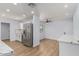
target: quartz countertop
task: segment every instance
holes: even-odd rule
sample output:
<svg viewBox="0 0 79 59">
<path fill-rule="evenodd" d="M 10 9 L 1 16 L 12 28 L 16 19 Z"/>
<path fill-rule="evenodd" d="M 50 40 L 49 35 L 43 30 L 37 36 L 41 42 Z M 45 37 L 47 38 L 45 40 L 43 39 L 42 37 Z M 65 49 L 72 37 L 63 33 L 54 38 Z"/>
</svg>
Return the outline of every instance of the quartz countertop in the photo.
<svg viewBox="0 0 79 59">
<path fill-rule="evenodd" d="M 0 56 L 1 54 L 12 53 L 13 51 L 13 49 L 11 48 L 2 41 L 0 39 Z"/>
</svg>

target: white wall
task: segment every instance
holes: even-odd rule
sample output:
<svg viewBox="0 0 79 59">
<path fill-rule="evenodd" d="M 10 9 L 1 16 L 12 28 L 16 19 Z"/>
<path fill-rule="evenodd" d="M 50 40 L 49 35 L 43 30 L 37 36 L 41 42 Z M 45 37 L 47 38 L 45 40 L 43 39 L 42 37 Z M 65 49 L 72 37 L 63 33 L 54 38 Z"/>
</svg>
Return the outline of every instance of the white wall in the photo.
<svg viewBox="0 0 79 59">
<path fill-rule="evenodd" d="M 40 21 L 38 16 L 34 15 L 33 18 L 33 47 L 35 47 L 40 44 Z"/>
<path fill-rule="evenodd" d="M 16 39 L 16 28 L 17 30 L 20 26 L 19 27 L 19 22 L 12 19 L 4 19 L 0 18 L 0 29 L 1 27 L 1 22 L 8 23 L 10 23 L 10 37 L 11 41 L 17 40 Z M 0 40 L 1 38 L 1 28 L 0 30 Z"/>
<path fill-rule="evenodd" d="M 72 35 L 73 31 L 73 23 L 72 19 L 66 19 L 64 20 L 56 20 L 45 25 L 45 38 L 53 39 L 57 39 L 63 35 L 64 35 L 64 32 L 66 32 L 66 35 Z"/>
<path fill-rule="evenodd" d="M 78 3 L 78 7 L 73 17 L 73 31 L 75 40 L 79 40 L 79 5 Z"/>
</svg>

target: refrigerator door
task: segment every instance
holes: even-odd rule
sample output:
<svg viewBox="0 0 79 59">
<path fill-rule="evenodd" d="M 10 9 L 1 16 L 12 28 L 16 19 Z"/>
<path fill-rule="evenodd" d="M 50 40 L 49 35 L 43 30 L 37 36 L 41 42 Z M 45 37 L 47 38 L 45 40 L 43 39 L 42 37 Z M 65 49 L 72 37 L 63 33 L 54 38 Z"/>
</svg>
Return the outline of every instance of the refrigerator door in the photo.
<svg viewBox="0 0 79 59">
<path fill-rule="evenodd" d="M 22 43 L 27 46 L 32 47 L 33 43 L 33 24 L 32 23 L 28 23 L 23 25 L 24 30 L 22 36 Z"/>
</svg>

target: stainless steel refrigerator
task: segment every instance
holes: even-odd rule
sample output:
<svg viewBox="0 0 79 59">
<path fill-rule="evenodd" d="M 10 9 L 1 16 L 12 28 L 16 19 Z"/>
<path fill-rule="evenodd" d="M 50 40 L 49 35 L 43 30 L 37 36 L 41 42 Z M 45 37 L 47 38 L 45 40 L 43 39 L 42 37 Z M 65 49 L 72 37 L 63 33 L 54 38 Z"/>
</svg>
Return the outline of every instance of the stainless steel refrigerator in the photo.
<svg viewBox="0 0 79 59">
<path fill-rule="evenodd" d="M 23 31 L 22 38 L 22 42 L 25 46 L 32 47 L 33 45 L 33 24 L 31 23 L 27 23 L 23 25 Z"/>
</svg>

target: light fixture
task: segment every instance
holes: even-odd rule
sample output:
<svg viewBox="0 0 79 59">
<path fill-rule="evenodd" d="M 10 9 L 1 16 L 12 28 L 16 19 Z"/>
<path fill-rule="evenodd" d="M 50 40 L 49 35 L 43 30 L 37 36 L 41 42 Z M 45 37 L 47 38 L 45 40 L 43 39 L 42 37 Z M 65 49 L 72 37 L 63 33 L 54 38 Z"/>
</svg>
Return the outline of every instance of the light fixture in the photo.
<svg viewBox="0 0 79 59">
<path fill-rule="evenodd" d="M 66 4 L 63 6 L 66 8 L 68 8 L 68 5 Z"/>
<path fill-rule="evenodd" d="M 13 3 L 13 5 L 17 5 L 17 3 Z"/>
<path fill-rule="evenodd" d="M 34 14 L 34 11 L 31 11 L 31 14 Z"/>
<path fill-rule="evenodd" d="M 10 9 L 6 9 L 6 12 L 10 12 Z"/>
</svg>

